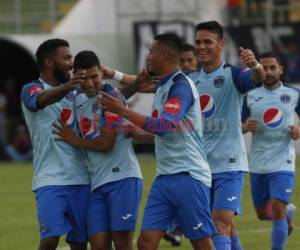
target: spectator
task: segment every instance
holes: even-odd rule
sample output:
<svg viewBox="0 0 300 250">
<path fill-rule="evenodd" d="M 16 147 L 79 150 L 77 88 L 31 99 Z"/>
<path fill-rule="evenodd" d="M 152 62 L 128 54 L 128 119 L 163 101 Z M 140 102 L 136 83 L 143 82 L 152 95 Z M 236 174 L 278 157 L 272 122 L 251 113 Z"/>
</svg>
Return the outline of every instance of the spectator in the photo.
<svg viewBox="0 0 300 250">
<path fill-rule="evenodd" d="M 16 131 L 11 143 L 7 145 L 5 149 L 6 153 L 10 160 L 17 161 L 28 161 L 32 160 L 32 149 L 29 135 L 25 126 L 23 125 L 19 125 L 16 127 Z"/>
</svg>

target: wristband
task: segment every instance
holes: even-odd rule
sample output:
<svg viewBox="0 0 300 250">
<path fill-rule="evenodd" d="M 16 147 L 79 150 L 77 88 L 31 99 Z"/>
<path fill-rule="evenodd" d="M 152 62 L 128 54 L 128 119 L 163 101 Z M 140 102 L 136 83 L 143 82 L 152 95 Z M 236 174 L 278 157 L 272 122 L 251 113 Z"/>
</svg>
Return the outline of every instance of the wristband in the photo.
<svg viewBox="0 0 300 250">
<path fill-rule="evenodd" d="M 257 70 L 263 67 L 260 63 L 257 62 L 249 67 L 253 70 Z"/>
<path fill-rule="evenodd" d="M 115 70 L 114 74 L 112 79 L 116 81 L 121 82 L 123 78 L 124 74 L 122 72 Z"/>
</svg>

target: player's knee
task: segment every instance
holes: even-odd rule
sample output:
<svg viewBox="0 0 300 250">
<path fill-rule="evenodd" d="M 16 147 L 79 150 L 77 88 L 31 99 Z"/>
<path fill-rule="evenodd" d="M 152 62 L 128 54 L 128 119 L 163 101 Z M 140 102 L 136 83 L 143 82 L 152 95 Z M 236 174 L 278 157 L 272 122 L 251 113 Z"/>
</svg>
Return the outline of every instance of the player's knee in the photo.
<svg viewBox="0 0 300 250">
<path fill-rule="evenodd" d="M 231 219 L 226 217 L 219 217 L 214 219 L 214 222 L 219 233 L 229 235 L 230 233 L 231 223 Z"/>
<path fill-rule="evenodd" d="M 114 245 L 116 250 L 130 250 L 132 249 L 133 233 L 131 232 L 124 232 L 122 233 L 118 233 L 117 236 L 114 232 L 113 237 Z"/>
<path fill-rule="evenodd" d="M 151 249 L 151 243 L 152 241 L 150 237 L 146 237 L 148 236 L 141 234 L 143 235 L 140 235 L 137 242 L 137 246 L 139 250 L 147 250 Z"/>
<path fill-rule="evenodd" d="M 282 203 L 284 202 L 279 201 L 276 201 L 272 202 L 272 209 L 273 215 L 273 219 L 283 219 L 285 218 L 285 214 L 286 204 Z"/>
<path fill-rule="evenodd" d="M 55 250 L 57 248 L 59 239 L 58 237 L 53 237 L 51 238 L 45 239 L 40 241 L 40 243 L 39 250 Z"/>
</svg>

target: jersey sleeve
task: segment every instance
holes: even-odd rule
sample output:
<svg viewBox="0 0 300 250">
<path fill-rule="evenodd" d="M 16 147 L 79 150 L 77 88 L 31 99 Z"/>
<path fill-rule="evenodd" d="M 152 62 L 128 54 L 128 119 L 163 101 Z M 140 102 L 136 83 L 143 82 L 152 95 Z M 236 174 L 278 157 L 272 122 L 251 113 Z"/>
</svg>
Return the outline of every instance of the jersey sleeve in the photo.
<svg viewBox="0 0 300 250">
<path fill-rule="evenodd" d="M 234 84 L 239 92 L 243 94 L 256 87 L 256 85 L 252 78 L 253 76 L 253 72 L 252 70 L 248 68 L 244 68 L 235 66 L 231 66 L 233 80 Z"/>
<path fill-rule="evenodd" d="M 160 136 L 162 136 L 166 133 L 177 127 L 178 127 L 180 121 L 184 116 L 189 109 L 193 104 L 193 97 L 192 90 L 186 78 L 184 77 L 179 77 L 177 80 L 175 76 L 173 87 L 170 88 L 168 95 L 167 100 L 164 105 L 162 113 L 157 118 L 151 117 L 146 117 L 144 129 L 148 132 L 154 133 Z"/>
<path fill-rule="evenodd" d="M 38 83 L 28 83 L 30 84 L 26 84 L 22 89 L 21 96 L 22 101 L 26 107 L 28 109 L 33 112 L 39 111 L 38 110 L 39 108 L 37 103 L 37 99 L 39 95 L 43 90 L 44 89 L 42 85 Z"/>
<path fill-rule="evenodd" d="M 298 96 L 297 105 L 295 108 L 295 111 L 299 117 L 300 115 L 300 90 L 297 89 Z"/>
<path fill-rule="evenodd" d="M 103 110 L 100 122 L 100 124 L 102 127 L 111 128 L 118 128 L 120 129 L 122 127 L 123 119 L 121 115 L 117 114 L 107 111 Z M 115 88 L 108 84 L 105 84 L 103 90 L 106 93 L 114 97 L 120 98 L 124 106 L 126 106 L 126 100 L 125 98 L 119 90 Z"/>
<path fill-rule="evenodd" d="M 243 102 L 242 111 L 241 118 L 242 122 L 246 122 L 244 121 L 248 120 L 246 119 L 250 117 L 250 112 L 247 102 L 247 96 L 245 96 Z"/>
</svg>

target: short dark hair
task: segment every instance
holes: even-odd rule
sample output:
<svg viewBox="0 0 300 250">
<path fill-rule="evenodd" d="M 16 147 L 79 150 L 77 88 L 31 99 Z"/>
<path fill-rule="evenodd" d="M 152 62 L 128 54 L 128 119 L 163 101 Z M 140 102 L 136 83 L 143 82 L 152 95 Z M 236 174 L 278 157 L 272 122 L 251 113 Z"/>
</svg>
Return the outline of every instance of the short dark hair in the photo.
<svg viewBox="0 0 300 250">
<path fill-rule="evenodd" d="M 36 53 L 37 65 L 38 63 L 39 68 L 42 68 L 45 58 L 46 58 L 54 54 L 58 48 L 63 47 L 70 47 L 69 43 L 66 40 L 57 38 L 55 39 L 50 39 L 45 41 L 41 44 L 40 45 L 37 50 Z"/>
<path fill-rule="evenodd" d="M 198 23 L 196 27 L 196 32 L 202 30 L 207 30 L 218 35 L 221 38 L 223 38 L 224 32 L 223 26 L 218 22 L 214 20 L 212 21 Z"/>
<path fill-rule="evenodd" d="M 188 43 L 184 43 L 182 47 L 182 52 L 186 52 L 191 51 L 195 53 L 195 47 L 192 45 Z"/>
<path fill-rule="evenodd" d="M 172 49 L 177 52 L 180 53 L 181 53 L 183 46 L 183 42 L 181 38 L 177 35 L 173 33 L 162 33 L 164 34 L 159 34 L 154 37 L 154 40 L 156 40 Z"/>
<path fill-rule="evenodd" d="M 266 52 L 262 53 L 259 57 L 259 59 L 268 58 L 275 58 L 277 61 L 279 65 L 283 65 L 281 58 L 275 53 L 271 51 Z"/>
<path fill-rule="evenodd" d="M 74 60 L 74 64 L 73 67 L 75 72 L 78 69 L 88 69 L 93 67 L 96 66 L 100 67 L 101 66 L 100 61 L 98 57 L 94 51 L 86 50 L 80 52 L 75 56 Z"/>
</svg>

